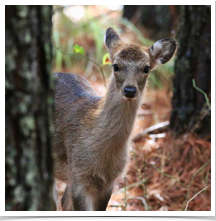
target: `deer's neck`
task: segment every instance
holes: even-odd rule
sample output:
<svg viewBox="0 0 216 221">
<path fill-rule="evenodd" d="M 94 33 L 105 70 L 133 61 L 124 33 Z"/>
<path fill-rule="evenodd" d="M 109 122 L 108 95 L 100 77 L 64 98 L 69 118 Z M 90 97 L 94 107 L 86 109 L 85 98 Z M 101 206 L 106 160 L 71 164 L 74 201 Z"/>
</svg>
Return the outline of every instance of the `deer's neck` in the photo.
<svg viewBox="0 0 216 221">
<path fill-rule="evenodd" d="M 112 79 L 109 86 L 108 91 L 106 95 L 102 100 L 100 111 L 100 113 L 98 113 L 101 136 L 103 136 L 107 143 L 108 139 L 111 145 L 116 144 L 119 146 L 124 145 L 127 141 L 131 132 L 134 122 L 139 102 L 139 98 L 135 100 L 131 101 L 125 100 L 120 93 L 116 87 L 114 79 Z"/>
</svg>

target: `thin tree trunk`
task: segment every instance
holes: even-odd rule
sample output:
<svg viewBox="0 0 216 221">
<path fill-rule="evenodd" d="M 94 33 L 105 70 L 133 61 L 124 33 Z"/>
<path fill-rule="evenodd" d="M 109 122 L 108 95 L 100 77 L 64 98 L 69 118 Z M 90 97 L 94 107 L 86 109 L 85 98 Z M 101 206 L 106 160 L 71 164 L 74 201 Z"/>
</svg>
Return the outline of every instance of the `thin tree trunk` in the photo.
<svg viewBox="0 0 216 221">
<path fill-rule="evenodd" d="M 6 106 L 6 118 L 5 122 L 6 128 L 6 142 L 5 153 L 6 173 L 5 184 L 6 206 L 5 210 L 17 210 L 21 211 L 38 210 L 54 210 L 54 207 L 51 193 L 53 180 L 52 178 L 53 164 L 51 148 L 52 148 L 53 114 L 53 85 L 54 81 L 51 74 L 52 64 L 51 32 L 52 28 L 52 6 L 5 6 L 5 13 L 6 37 L 6 60 L 5 64 L 6 72 L 5 86 L 6 92 L 5 100 Z"/>
</svg>

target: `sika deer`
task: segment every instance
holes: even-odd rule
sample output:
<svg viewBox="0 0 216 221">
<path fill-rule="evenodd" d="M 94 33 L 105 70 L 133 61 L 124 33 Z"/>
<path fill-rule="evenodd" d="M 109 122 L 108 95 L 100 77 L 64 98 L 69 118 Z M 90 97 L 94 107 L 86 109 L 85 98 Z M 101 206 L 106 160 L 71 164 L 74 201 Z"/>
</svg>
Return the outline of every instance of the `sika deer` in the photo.
<svg viewBox="0 0 216 221">
<path fill-rule="evenodd" d="M 115 180 L 122 172 L 127 159 L 127 144 L 133 125 L 139 103 L 149 71 L 155 68 L 158 64 L 163 64 L 170 60 L 176 48 L 177 43 L 174 39 L 166 38 L 158 41 L 148 49 L 144 47 L 136 44 L 125 44 L 119 37 L 113 28 L 108 28 L 106 32 L 105 41 L 113 67 L 113 72 L 106 96 L 102 98 L 97 95 L 90 85 L 84 78 L 74 74 L 64 73 L 56 73 L 57 80 L 55 100 L 55 143 L 54 147 L 55 169 L 56 185 L 54 189 L 55 198 L 58 210 L 106 210 L 107 205 L 110 198 Z M 67 187 L 61 189 L 61 182 Z"/>
</svg>

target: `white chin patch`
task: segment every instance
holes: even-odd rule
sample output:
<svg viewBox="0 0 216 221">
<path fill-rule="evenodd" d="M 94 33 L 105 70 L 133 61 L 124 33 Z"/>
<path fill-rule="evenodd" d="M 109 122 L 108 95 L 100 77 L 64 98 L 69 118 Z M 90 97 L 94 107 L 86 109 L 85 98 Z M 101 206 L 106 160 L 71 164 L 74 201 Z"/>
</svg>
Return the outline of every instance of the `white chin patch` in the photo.
<svg viewBox="0 0 216 221">
<path fill-rule="evenodd" d="M 124 100 L 128 101 L 132 101 L 136 100 L 137 97 L 130 98 L 123 96 L 122 96 Z"/>
</svg>

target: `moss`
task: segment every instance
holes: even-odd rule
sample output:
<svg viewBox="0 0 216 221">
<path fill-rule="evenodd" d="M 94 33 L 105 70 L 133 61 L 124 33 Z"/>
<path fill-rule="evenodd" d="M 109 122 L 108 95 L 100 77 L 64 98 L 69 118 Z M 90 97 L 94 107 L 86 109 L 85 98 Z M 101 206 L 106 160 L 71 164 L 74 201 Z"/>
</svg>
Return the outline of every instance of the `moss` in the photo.
<svg viewBox="0 0 216 221">
<path fill-rule="evenodd" d="M 28 6 L 22 5 L 24 6 L 17 6 L 18 11 L 17 9 L 18 15 L 21 16 L 19 17 L 23 19 L 27 17 L 28 11 Z"/>
<path fill-rule="evenodd" d="M 32 132 L 32 130 L 36 129 L 35 128 L 35 124 L 33 116 L 29 115 L 27 115 L 23 116 L 20 120 L 20 127 L 22 128 L 22 132 L 24 136 L 29 137 Z"/>
</svg>

